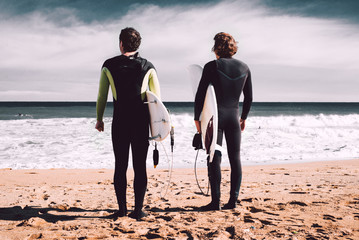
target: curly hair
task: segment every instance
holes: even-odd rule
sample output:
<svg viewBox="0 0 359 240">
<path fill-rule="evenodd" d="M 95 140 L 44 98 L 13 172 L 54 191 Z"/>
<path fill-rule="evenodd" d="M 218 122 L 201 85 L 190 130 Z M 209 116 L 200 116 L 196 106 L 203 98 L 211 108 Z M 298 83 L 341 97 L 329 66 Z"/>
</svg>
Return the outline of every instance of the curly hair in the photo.
<svg viewBox="0 0 359 240">
<path fill-rule="evenodd" d="M 132 52 L 136 51 L 139 47 L 141 43 L 141 37 L 139 32 L 133 28 L 129 27 L 126 28 L 121 30 L 120 37 L 119 35 L 119 40 L 122 41 L 122 45 L 125 52 Z"/>
<path fill-rule="evenodd" d="M 224 58 L 228 57 L 232 57 L 237 51 L 238 50 L 237 43 L 233 37 L 229 34 L 228 33 L 220 32 L 215 35 L 214 40 L 215 42 L 213 47 L 212 50 L 213 51 L 220 57 L 224 57 Z"/>
</svg>

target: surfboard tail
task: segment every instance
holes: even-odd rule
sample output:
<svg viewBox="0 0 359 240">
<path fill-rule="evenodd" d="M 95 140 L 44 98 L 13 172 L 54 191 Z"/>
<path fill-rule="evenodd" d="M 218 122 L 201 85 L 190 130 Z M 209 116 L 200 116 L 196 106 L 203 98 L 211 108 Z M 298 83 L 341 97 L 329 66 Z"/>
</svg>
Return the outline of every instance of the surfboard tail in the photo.
<svg viewBox="0 0 359 240">
<path fill-rule="evenodd" d="M 150 91 L 146 91 L 147 102 L 149 110 L 150 118 L 150 126 L 151 138 L 150 136 L 149 140 L 159 141 L 162 141 L 170 134 L 171 126 L 169 113 L 167 109 L 161 101 L 155 94 Z"/>
</svg>

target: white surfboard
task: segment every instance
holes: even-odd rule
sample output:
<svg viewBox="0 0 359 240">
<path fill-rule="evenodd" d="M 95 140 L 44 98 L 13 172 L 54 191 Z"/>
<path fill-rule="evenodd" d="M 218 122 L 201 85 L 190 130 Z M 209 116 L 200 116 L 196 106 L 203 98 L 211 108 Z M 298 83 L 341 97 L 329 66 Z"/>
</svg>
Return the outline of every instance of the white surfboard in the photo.
<svg viewBox="0 0 359 240">
<path fill-rule="evenodd" d="M 214 89 L 212 85 L 209 85 L 206 94 L 202 111 L 200 118 L 202 135 L 203 146 L 205 146 L 206 151 L 209 156 L 209 162 L 212 162 L 216 148 L 217 137 L 218 131 L 218 114 L 216 98 Z"/>
<path fill-rule="evenodd" d="M 220 150 L 216 143 L 217 142 L 218 126 L 218 112 L 216 98 L 215 94 L 214 87 L 210 84 L 207 89 L 203 107 L 202 112 L 200 117 L 202 136 L 202 141 L 204 148 L 205 146 L 206 151 L 209 156 L 209 162 L 212 162 L 214 155 L 215 149 Z M 188 68 L 190 75 L 191 82 L 194 94 L 196 94 L 202 73 L 203 69 L 200 65 L 190 65 Z"/>
<path fill-rule="evenodd" d="M 203 69 L 200 65 L 194 64 L 190 65 L 189 65 L 187 69 L 188 69 L 190 77 L 191 87 L 192 85 L 193 96 L 195 97 L 198 87 L 200 80 L 202 75 Z"/>
<path fill-rule="evenodd" d="M 170 117 L 166 107 L 164 105 L 161 101 L 154 93 L 150 91 L 146 91 L 147 101 L 150 117 L 150 129 L 151 135 L 150 140 L 161 141 L 162 141 L 169 135 L 171 128 Z"/>
</svg>

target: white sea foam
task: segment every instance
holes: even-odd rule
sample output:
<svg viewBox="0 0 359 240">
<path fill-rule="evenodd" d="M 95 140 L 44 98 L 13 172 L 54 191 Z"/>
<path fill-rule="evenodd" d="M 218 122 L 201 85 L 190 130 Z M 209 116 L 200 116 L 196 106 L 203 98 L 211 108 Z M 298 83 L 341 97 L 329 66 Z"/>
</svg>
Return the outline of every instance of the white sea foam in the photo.
<svg viewBox="0 0 359 240">
<path fill-rule="evenodd" d="M 53 119 L 39 119 L 5 120 L 0 121 L 1 136 L 0 141 L 0 168 L 26 169 L 31 168 L 113 168 L 114 164 L 111 137 L 111 118 L 105 118 L 105 132 L 100 133 L 95 130 L 95 118 L 55 118 Z M 324 115 L 257 117 L 250 117 L 246 123 L 246 128 L 242 135 L 241 159 L 243 165 L 264 164 L 287 162 L 295 162 L 319 160 L 350 159 L 359 158 L 359 114 L 350 115 Z M 172 119 L 175 131 L 174 167 L 193 167 L 196 152 L 192 147 L 192 138 L 195 132 L 192 114 L 172 114 Z M 165 139 L 159 147 L 160 153 L 160 163 L 159 167 L 166 168 L 168 163 L 164 149 L 170 156 L 170 139 Z M 205 167 L 205 153 L 201 150 L 199 167 Z M 151 167 L 153 146 L 150 145 L 147 164 Z M 229 165 L 227 154 L 223 153 L 222 165 Z"/>
</svg>

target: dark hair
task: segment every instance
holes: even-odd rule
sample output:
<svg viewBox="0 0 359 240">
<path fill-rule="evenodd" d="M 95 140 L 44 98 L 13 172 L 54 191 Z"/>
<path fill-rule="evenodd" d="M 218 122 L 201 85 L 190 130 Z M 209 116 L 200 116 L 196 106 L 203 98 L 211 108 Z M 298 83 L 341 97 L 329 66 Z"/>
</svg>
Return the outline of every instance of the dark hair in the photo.
<svg viewBox="0 0 359 240">
<path fill-rule="evenodd" d="M 220 32 L 215 35 L 214 40 L 215 42 L 213 47 L 212 50 L 213 51 L 220 57 L 231 57 L 236 53 L 238 49 L 237 44 L 233 37 L 229 34 L 228 33 Z"/>
<path fill-rule="evenodd" d="M 126 28 L 121 30 L 120 37 L 119 35 L 119 40 L 122 41 L 123 50 L 126 52 L 132 52 L 136 51 L 139 47 L 141 43 L 141 38 L 140 33 L 133 28 L 129 27 Z"/>
</svg>

